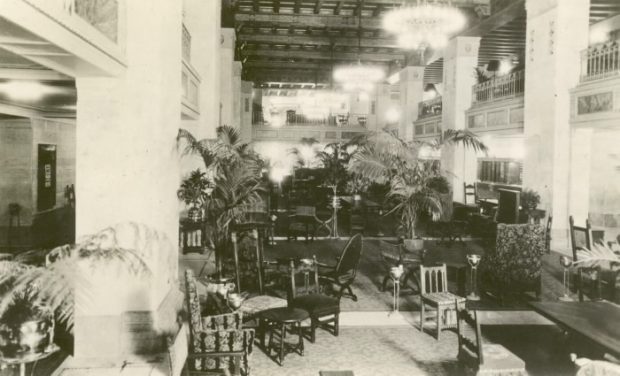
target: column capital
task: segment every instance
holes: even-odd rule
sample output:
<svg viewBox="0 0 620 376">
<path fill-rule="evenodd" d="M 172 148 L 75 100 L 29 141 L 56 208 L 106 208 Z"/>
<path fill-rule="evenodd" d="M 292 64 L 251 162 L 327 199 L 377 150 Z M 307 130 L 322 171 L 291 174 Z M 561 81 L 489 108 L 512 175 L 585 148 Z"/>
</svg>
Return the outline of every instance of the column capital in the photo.
<svg viewBox="0 0 620 376">
<path fill-rule="evenodd" d="M 417 81 L 423 81 L 424 77 L 425 66 L 407 66 L 402 69 L 399 73 L 400 82 Z"/>
<path fill-rule="evenodd" d="M 224 48 L 230 49 L 234 49 L 235 47 L 236 40 L 235 29 L 231 28 L 222 28 L 221 31 L 221 47 Z"/>
<path fill-rule="evenodd" d="M 480 37 L 471 37 L 459 36 L 451 39 L 448 44 L 444 50 L 444 61 L 452 58 L 461 57 L 477 57 L 480 44 Z"/>
</svg>

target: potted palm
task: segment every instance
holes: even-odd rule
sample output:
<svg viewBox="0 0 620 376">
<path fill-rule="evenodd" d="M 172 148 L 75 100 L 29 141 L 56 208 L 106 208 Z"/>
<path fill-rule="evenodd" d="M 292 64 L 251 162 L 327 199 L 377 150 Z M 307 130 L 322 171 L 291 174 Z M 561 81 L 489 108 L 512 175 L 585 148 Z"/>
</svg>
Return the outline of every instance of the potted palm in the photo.
<svg viewBox="0 0 620 376">
<path fill-rule="evenodd" d="M 262 171 L 264 164 L 258 155 L 251 149 L 251 145 L 242 141 L 238 129 L 226 126 L 222 126 L 217 129 L 217 138 L 212 140 L 198 140 L 188 130 L 180 129 L 177 138 L 178 144 L 184 146 L 183 155 L 192 155 L 201 157 L 207 170 L 213 178 L 214 187 L 212 193 L 203 204 L 205 216 L 205 229 L 210 245 L 215 251 L 216 274 L 218 279 L 222 277 L 222 264 L 225 256 L 230 246 L 230 234 L 232 226 L 236 223 L 243 221 L 246 208 L 259 204 L 262 200 L 261 194 L 265 192 L 265 186 L 262 180 Z"/>
<path fill-rule="evenodd" d="M 448 172 L 442 172 L 435 163 L 418 158 L 419 150 L 423 147 L 439 149 L 445 145 L 460 144 L 475 150 L 486 151 L 486 147 L 472 132 L 460 130 L 447 130 L 437 139 L 431 142 L 416 141 L 408 142 L 401 139 L 393 133 L 384 130 L 375 133 L 371 133 L 357 140 L 358 147 L 351 157 L 348 171 L 361 175 L 373 182 L 388 185 L 389 190 L 386 196 L 386 203 L 392 208 L 384 215 L 397 214 L 400 218 L 401 224 L 405 237 L 405 242 L 408 248 L 420 249 L 423 243 L 416 232 L 416 225 L 420 214 L 425 213 L 435 220 L 439 219 L 443 213 L 445 206 L 441 203 L 449 189 L 447 181 L 442 177 Z"/>
<path fill-rule="evenodd" d="M 60 246 L 50 251 L 47 256 L 47 266 L 33 266 L 14 261 L 0 262 L 0 352 L 6 356 L 10 354 L 22 356 L 43 351 L 52 344 L 55 326 L 59 327 L 63 336 L 71 337 L 73 332 L 74 313 L 77 308 L 88 308 L 83 306 L 92 303 L 92 293 L 99 287 L 92 283 L 93 273 L 99 270 L 117 271 L 119 276 L 126 275 L 133 281 L 152 275 L 147 259 L 156 255 L 147 255 L 140 245 L 150 248 L 162 237 L 144 226 L 130 223 L 107 228 L 96 234 L 84 237 L 77 244 Z M 119 241 L 126 238 L 131 231 L 131 247 L 120 246 Z"/>
<path fill-rule="evenodd" d="M 184 178 L 177 193 L 178 198 L 190 207 L 188 211 L 188 217 L 191 221 L 198 222 L 203 219 L 203 206 L 207 199 L 209 190 L 211 185 L 204 172 L 202 172 L 199 168 L 190 172 L 188 176 Z"/>
</svg>

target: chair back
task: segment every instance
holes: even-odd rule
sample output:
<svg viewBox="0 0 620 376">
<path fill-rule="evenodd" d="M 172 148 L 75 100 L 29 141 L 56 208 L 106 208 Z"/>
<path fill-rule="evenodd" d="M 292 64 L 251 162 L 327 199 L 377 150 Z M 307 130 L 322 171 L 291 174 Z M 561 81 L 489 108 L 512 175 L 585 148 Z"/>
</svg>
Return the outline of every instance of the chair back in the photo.
<svg viewBox="0 0 620 376">
<path fill-rule="evenodd" d="M 305 294 L 319 294 L 319 282 L 318 263 L 315 256 L 313 255 L 312 259 L 303 259 L 295 260 L 291 259 L 289 263 L 289 278 L 290 282 L 288 298 L 289 302 L 296 298 L 297 296 Z M 298 286 L 303 286 L 303 288 L 299 288 Z"/>
<path fill-rule="evenodd" d="M 455 299 L 457 322 L 458 348 L 458 358 L 470 366 L 475 367 L 483 364 L 484 360 L 481 343 L 482 343 L 481 329 L 476 310 L 467 311 L 465 302 Z"/>
<path fill-rule="evenodd" d="M 583 248 L 591 250 L 592 248 L 592 233 L 591 226 L 589 220 L 586 219 L 585 226 L 576 226 L 574 222 L 575 222 L 573 217 L 569 215 L 569 226 L 571 246 L 572 251 L 573 255 L 573 261 L 578 261 L 577 252 L 579 249 Z"/>
<path fill-rule="evenodd" d="M 420 286 L 422 295 L 434 293 L 447 292 L 447 268 L 445 264 L 438 266 L 428 266 L 420 265 Z"/>
<path fill-rule="evenodd" d="M 264 261 L 262 243 L 257 228 L 255 227 L 249 230 L 243 231 L 247 236 L 244 240 L 243 250 L 239 245 L 241 238 L 241 232 L 235 230 L 231 234 L 231 239 L 233 247 L 233 253 L 235 265 L 235 273 L 237 288 L 237 293 L 241 292 L 242 270 L 245 272 L 244 281 L 255 278 L 257 287 L 260 295 L 264 294 L 264 272 L 263 263 Z M 244 263 L 243 268 L 240 262 Z"/>
<path fill-rule="evenodd" d="M 196 287 L 196 283 L 192 269 L 186 269 L 185 272 L 186 301 L 188 314 L 189 314 L 189 320 L 190 336 L 193 337 L 195 333 L 202 331 L 201 309 L 198 295 Z"/>
<path fill-rule="evenodd" d="M 550 215 L 547 219 L 545 235 L 545 242 L 546 252 L 550 254 L 551 246 L 551 234 L 553 217 Z"/>
<path fill-rule="evenodd" d="M 463 183 L 464 185 L 464 204 L 476 204 L 477 200 L 476 193 L 476 186 L 473 184 L 469 184 Z"/>
<path fill-rule="evenodd" d="M 363 249 L 363 239 L 362 235 L 358 233 L 350 238 L 343 250 L 336 266 L 336 273 L 340 276 L 347 275 L 352 280 L 355 278 L 357 269 Z"/>
</svg>

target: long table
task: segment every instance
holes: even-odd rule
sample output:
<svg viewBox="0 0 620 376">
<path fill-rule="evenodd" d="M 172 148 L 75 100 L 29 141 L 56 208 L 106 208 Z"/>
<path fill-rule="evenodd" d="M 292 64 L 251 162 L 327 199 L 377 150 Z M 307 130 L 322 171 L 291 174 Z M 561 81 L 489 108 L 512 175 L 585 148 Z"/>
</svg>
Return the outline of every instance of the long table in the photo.
<svg viewBox="0 0 620 376">
<path fill-rule="evenodd" d="M 577 333 L 587 338 L 616 356 L 620 356 L 620 306 L 611 302 L 603 301 L 598 301 L 594 302 L 533 302 L 531 305 L 535 311 L 567 330 Z"/>
</svg>

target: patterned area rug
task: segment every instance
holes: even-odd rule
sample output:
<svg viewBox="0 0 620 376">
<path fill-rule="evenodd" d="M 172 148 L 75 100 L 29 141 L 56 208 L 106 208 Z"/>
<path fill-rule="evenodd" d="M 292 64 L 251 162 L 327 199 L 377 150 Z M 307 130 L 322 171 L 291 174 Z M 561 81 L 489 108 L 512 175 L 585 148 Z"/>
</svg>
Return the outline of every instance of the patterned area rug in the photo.
<svg viewBox="0 0 620 376">
<path fill-rule="evenodd" d="M 391 328 L 342 328 L 338 338 L 322 330 L 317 331 L 317 341 L 313 344 L 306 341 L 304 357 L 291 353 L 286 356 L 282 367 L 257 348 L 252 360 L 252 375 L 259 376 L 286 375 L 291 376 L 318 376 L 320 370 L 352 370 L 356 376 L 434 375 L 458 375 L 456 358 L 457 348 L 457 336 L 451 332 L 445 332 L 439 342 L 427 334 L 421 334 L 413 327 Z"/>
</svg>

